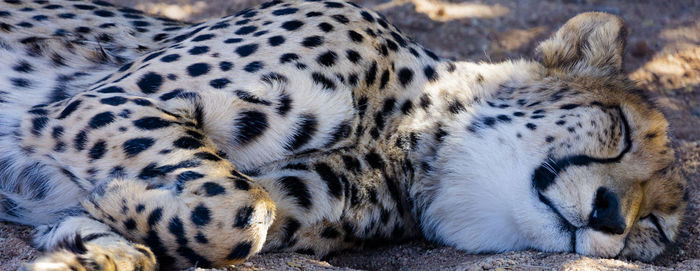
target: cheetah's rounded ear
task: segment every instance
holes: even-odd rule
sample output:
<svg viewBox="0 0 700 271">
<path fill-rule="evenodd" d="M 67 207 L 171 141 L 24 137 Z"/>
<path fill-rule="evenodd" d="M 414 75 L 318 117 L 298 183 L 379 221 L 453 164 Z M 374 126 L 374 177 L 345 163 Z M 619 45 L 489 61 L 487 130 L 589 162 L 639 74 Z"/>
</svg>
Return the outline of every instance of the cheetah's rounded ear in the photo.
<svg viewBox="0 0 700 271">
<path fill-rule="evenodd" d="M 622 66 L 622 57 L 625 44 L 627 31 L 622 19 L 614 15 L 600 12 L 588 12 L 577 15 L 569 20 L 550 38 L 541 43 L 536 50 L 540 55 L 542 64 L 549 69 L 557 69 L 567 73 L 581 73 L 608 74 L 621 72 Z"/>
</svg>

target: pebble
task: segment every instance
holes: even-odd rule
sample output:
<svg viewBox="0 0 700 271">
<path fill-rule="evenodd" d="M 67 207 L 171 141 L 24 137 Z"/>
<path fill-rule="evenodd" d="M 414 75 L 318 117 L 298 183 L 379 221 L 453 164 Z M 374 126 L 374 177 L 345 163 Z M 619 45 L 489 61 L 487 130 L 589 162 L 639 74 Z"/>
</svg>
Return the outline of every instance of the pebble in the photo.
<svg viewBox="0 0 700 271">
<path fill-rule="evenodd" d="M 636 57 L 640 57 L 640 58 L 648 55 L 652 52 L 648 45 L 645 41 L 638 41 L 631 46 L 630 51 L 631 54 Z"/>
</svg>

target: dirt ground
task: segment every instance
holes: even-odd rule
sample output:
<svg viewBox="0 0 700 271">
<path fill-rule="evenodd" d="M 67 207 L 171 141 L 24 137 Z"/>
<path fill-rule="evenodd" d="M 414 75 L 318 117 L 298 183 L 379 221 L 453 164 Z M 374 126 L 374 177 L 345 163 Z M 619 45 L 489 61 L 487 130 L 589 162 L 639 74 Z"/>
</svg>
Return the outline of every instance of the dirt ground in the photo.
<svg viewBox="0 0 700 271">
<path fill-rule="evenodd" d="M 457 60 L 486 61 L 494 62 L 512 58 L 533 58 L 533 47 L 575 14 L 586 11 L 603 11 L 619 15 L 626 21 L 629 32 L 624 68 L 627 73 L 654 98 L 671 123 L 671 132 L 678 158 L 688 179 L 690 188 L 690 203 L 677 245 L 652 263 L 646 263 L 607 259 L 600 259 L 565 253 L 517 252 L 493 255 L 472 255 L 450 248 L 419 241 L 361 252 L 348 252 L 322 261 L 298 254 L 284 253 L 257 255 L 245 263 L 227 268 L 227 270 L 349 270 L 353 269 L 386 270 L 660 270 L 700 270 L 700 131 L 700 0 L 671 1 L 555 0 L 523 0 L 515 1 L 493 0 L 470 1 L 404 0 L 354 0 L 359 4 L 382 12 L 403 31 L 442 56 Z M 265 0 L 108 0 L 115 3 L 170 17 L 194 22 L 226 15 Z M 33 259 L 39 254 L 30 247 L 30 228 L 0 222 L 0 270 L 16 270 L 20 263 Z"/>
</svg>

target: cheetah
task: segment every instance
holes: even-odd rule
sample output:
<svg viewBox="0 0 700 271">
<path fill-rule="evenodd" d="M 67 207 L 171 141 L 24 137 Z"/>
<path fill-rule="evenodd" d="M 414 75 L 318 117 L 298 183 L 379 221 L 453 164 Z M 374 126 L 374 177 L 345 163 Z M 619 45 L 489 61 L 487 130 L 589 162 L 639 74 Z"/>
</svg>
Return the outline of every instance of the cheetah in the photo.
<svg viewBox="0 0 700 271">
<path fill-rule="evenodd" d="M 485 63 L 446 60 L 415 42 L 378 13 L 341 0 L 274 1 L 215 20 L 193 24 L 159 18 L 103 1 L 3 0 L 0 11 L 0 219 L 35 226 L 34 245 L 46 254 L 22 268 L 26 270 L 146 270 L 196 267 L 217 267 L 239 263 L 258 252 L 291 251 L 325 257 L 335 252 L 420 237 L 472 253 L 498 252 L 531 249 L 548 252 L 571 252 L 594 256 L 651 260 L 676 240 L 688 197 L 685 180 L 676 167 L 664 117 L 621 70 L 626 31 L 621 18 L 603 13 L 585 13 L 572 18 L 537 48 L 538 59 Z"/>
</svg>

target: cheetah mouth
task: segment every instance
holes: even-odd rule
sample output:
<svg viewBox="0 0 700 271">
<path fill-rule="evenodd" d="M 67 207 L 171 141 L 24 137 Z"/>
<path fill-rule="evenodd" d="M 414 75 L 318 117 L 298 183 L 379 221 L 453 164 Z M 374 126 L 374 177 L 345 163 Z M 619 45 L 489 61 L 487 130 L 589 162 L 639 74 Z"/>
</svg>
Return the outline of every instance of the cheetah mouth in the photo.
<svg viewBox="0 0 700 271">
<path fill-rule="evenodd" d="M 574 226 L 554 205 L 546 196 L 541 193 L 543 192 L 537 191 L 539 201 L 548 207 L 557 217 L 559 221 L 559 224 L 562 230 L 570 235 L 569 252 L 573 253 L 577 253 L 576 248 L 576 234 L 579 227 Z"/>
</svg>

